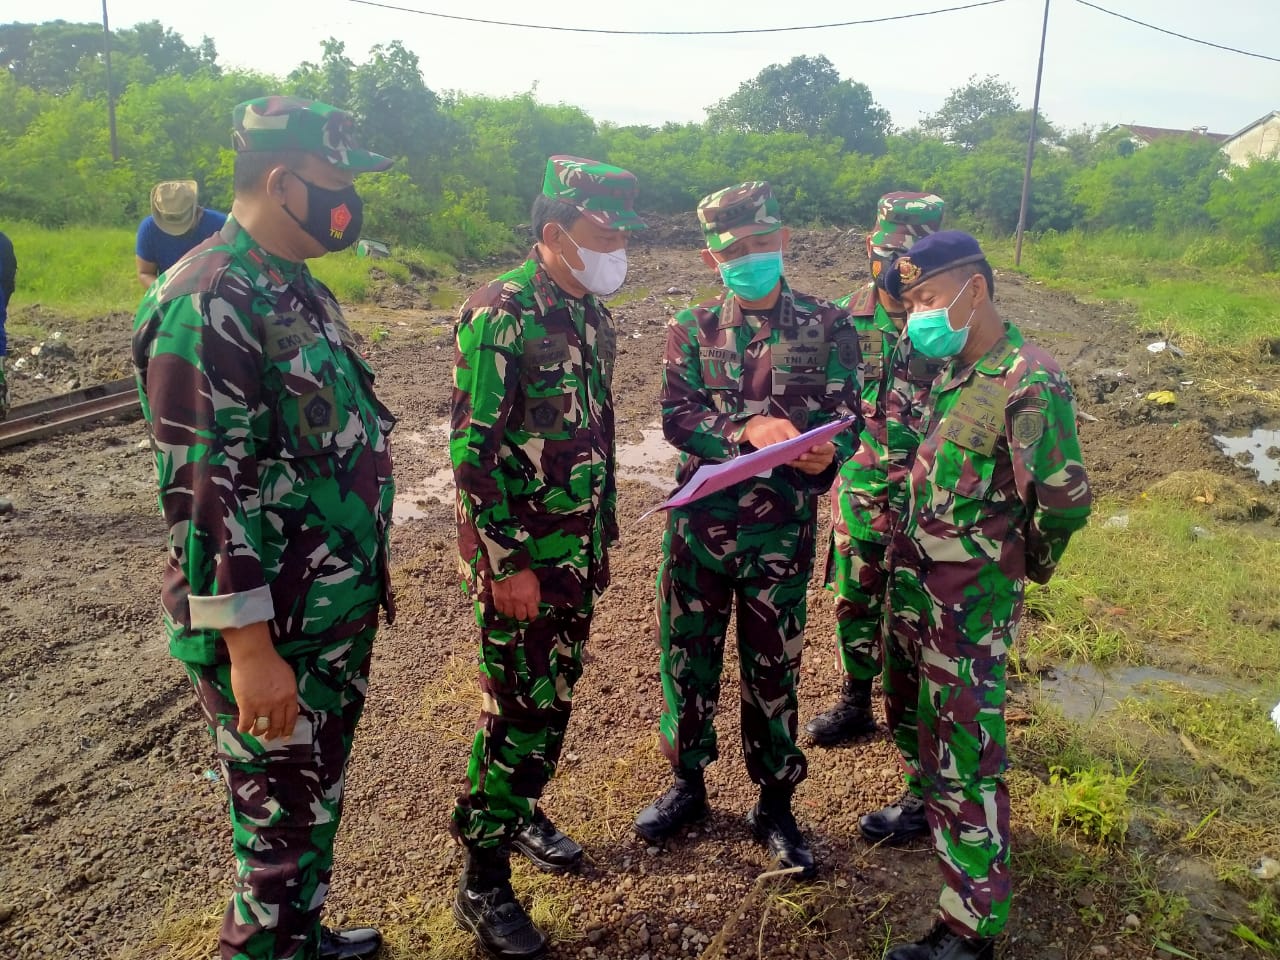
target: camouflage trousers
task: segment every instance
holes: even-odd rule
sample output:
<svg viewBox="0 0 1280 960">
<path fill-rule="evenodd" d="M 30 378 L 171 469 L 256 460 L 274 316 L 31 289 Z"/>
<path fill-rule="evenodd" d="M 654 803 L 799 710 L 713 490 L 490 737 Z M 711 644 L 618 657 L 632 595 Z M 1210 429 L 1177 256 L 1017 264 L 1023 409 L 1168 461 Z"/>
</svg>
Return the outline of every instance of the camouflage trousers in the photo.
<svg viewBox="0 0 1280 960">
<path fill-rule="evenodd" d="M 237 876 L 220 934 L 221 960 L 317 960 L 319 947 L 319 916 L 329 888 L 334 840 L 341 818 L 346 765 L 365 698 L 376 619 L 371 617 L 354 635 L 298 657 L 281 652 L 296 672 L 300 711 L 291 739 L 266 741 L 236 731 L 238 711 L 232 696 L 229 664 L 207 665 L 185 664 L 201 708 L 214 736 L 221 771 L 228 788 Z"/>
<path fill-rule="evenodd" d="M 889 581 L 886 563 L 886 545 L 877 542 L 858 539 L 836 529 L 833 533 L 826 580 L 835 593 L 836 638 L 839 661 L 843 674 L 855 680 L 865 681 L 873 679 L 881 673 L 883 630 L 886 594 Z"/>
<path fill-rule="evenodd" d="M 657 583 L 657 609 L 661 675 L 665 707 L 659 723 L 663 754 L 677 772 L 702 770 L 719 756 L 714 722 L 718 707 L 726 635 L 736 599 L 737 640 L 740 669 L 741 725 L 746 766 L 751 780 L 759 785 L 796 784 L 806 778 L 807 760 L 797 744 L 797 692 L 807 608 L 807 592 L 814 558 L 815 524 L 812 518 L 784 525 L 738 526 L 736 513 L 702 509 L 703 502 L 690 509 L 670 511 Z"/>
<path fill-rule="evenodd" d="M 542 792 L 555 773 L 570 718 L 573 689 L 583 671 L 583 651 L 589 635 L 592 610 L 543 607 L 538 618 L 526 623 L 500 615 L 487 604 L 475 603 L 476 617 L 481 629 L 480 655 L 481 719 L 473 743 L 467 770 L 468 790 L 458 800 L 452 815 L 454 833 L 470 847 L 499 847 L 529 823 Z"/>
<path fill-rule="evenodd" d="M 1004 777 L 1007 768 L 1005 710 L 1007 657 L 1021 617 L 1021 587 L 1011 583 L 1001 596 L 973 600 L 976 591 L 957 590 L 955 597 L 934 595 L 917 566 L 900 563 L 891 552 L 893 604 L 885 637 L 884 690 L 888 723 L 907 770 L 908 787 L 923 798 L 944 880 L 939 906 L 941 918 L 957 932 L 984 937 L 997 936 L 1007 922 L 1012 893 L 1009 866 L 1009 797 Z M 941 565 L 932 569 L 929 576 L 941 573 Z"/>
</svg>

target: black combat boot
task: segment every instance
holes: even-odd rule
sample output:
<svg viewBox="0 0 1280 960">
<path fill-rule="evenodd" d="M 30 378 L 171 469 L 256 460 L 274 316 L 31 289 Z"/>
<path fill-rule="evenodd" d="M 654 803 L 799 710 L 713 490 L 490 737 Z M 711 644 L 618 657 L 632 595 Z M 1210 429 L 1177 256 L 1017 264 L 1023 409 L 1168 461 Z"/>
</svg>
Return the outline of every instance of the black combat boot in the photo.
<svg viewBox="0 0 1280 960">
<path fill-rule="evenodd" d="M 515 897 L 510 884 L 509 848 L 469 848 L 453 909 L 455 919 L 463 928 L 471 931 L 490 956 L 504 960 L 534 960 L 545 956 L 547 941 L 542 932 L 536 927 Z"/>
<path fill-rule="evenodd" d="M 831 746 L 847 742 L 858 736 L 874 732 L 877 728 L 871 709 L 871 680 L 856 680 L 846 675 L 839 698 L 828 710 L 814 717 L 804 728 L 816 746 Z"/>
<path fill-rule="evenodd" d="M 888 842 L 891 846 L 929 835 L 930 829 L 925 812 L 924 801 L 907 789 L 898 801 L 880 810 L 860 817 L 858 825 L 863 836 L 872 843 Z"/>
<path fill-rule="evenodd" d="M 940 921 L 924 938 L 912 944 L 903 944 L 892 949 L 885 955 L 885 960 L 994 960 L 994 940 L 987 938 L 971 938 L 958 935 Z"/>
<path fill-rule="evenodd" d="M 513 848 L 527 857 L 538 867 L 546 872 L 561 873 L 574 869 L 582 861 L 583 851 L 581 846 L 558 829 L 539 808 L 535 808 L 532 821 L 516 834 L 512 841 Z"/>
<path fill-rule="evenodd" d="M 337 931 L 321 926 L 319 960 L 366 960 L 375 956 L 380 949 L 382 940 L 380 935 L 376 929 L 367 927 L 353 928 Z"/>
<path fill-rule="evenodd" d="M 656 843 L 668 838 L 683 826 L 703 820 L 709 814 L 704 778 L 701 771 L 681 771 L 676 774 L 674 785 L 638 815 L 634 824 L 637 834 L 650 841 Z"/>
<path fill-rule="evenodd" d="M 762 786 L 759 803 L 747 814 L 747 822 L 757 839 L 761 841 L 776 860 L 780 868 L 802 868 L 794 875 L 798 879 L 806 880 L 814 878 L 817 872 L 813 853 L 800 831 L 791 809 L 793 788 L 789 785 Z"/>
</svg>

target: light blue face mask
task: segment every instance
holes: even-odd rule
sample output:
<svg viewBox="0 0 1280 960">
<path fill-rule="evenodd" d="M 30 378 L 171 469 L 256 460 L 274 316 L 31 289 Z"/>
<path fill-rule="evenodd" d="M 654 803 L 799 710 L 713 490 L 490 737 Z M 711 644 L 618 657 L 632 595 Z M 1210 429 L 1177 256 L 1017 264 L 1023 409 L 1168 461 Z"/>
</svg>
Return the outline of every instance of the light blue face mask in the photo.
<svg viewBox="0 0 1280 960">
<path fill-rule="evenodd" d="M 935 359 L 947 359 L 959 355 L 967 342 L 972 318 L 975 310 L 971 312 L 963 327 L 958 330 L 952 328 L 949 319 L 949 312 L 971 282 L 972 276 L 962 287 L 947 307 L 913 312 L 909 313 L 906 330 L 913 347 L 924 357 Z"/>
<path fill-rule="evenodd" d="M 781 251 L 768 251 L 747 255 L 719 264 L 719 271 L 726 286 L 739 298 L 746 301 L 755 301 L 763 299 L 775 288 L 782 276 L 783 259 Z"/>
</svg>

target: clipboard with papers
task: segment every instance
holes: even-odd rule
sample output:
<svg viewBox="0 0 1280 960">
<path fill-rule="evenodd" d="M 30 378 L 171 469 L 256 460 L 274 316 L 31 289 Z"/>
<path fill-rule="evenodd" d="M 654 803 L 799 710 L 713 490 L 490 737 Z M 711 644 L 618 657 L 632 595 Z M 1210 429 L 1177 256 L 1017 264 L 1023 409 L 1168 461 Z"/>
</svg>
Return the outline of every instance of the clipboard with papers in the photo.
<svg viewBox="0 0 1280 960">
<path fill-rule="evenodd" d="M 857 417 L 842 417 L 784 441 L 739 456 L 728 461 L 700 465 L 691 478 L 664 502 L 645 512 L 638 520 L 644 519 L 656 512 L 687 505 L 749 478 L 767 475 L 773 468 L 793 461 L 810 448 L 828 442 L 838 434 L 856 424 Z"/>
</svg>

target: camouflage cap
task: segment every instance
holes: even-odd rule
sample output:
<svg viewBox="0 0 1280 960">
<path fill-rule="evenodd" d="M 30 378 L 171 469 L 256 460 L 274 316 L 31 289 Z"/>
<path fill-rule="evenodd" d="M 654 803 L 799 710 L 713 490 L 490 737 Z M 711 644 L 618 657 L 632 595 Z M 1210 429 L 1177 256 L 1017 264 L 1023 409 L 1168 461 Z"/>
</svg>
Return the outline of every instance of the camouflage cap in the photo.
<svg viewBox="0 0 1280 960">
<path fill-rule="evenodd" d="M 238 152 L 302 151 L 318 155 L 338 169 L 355 173 L 387 170 L 393 163 L 392 159 L 359 148 L 354 142 L 354 120 L 348 112 L 324 103 L 287 96 L 269 96 L 240 103 L 233 110 L 233 147 Z"/>
<path fill-rule="evenodd" d="M 900 300 L 903 292 L 910 290 L 938 274 L 954 268 L 984 261 L 985 256 L 977 240 L 966 232 L 952 230 L 936 232 L 919 240 L 908 254 L 895 256 L 884 271 L 884 287 L 891 296 Z"/>
<path fill-rule="evenodd" d="M 175 236 L 181 236 L 189 232 L 195 225 L 199 208 L 197 204 L 198 188 L 197 182 L 193 180 L 162 181 L 154 186 L 150 196 L 151 215 L 154 222 L 163 232 Z"/>
<path fill-rule="evenodd" d="M 544 196 L 572 204 L 585 216 L 600 226 L 612 229 L 625 230 L 644 228 L 647 224 L 635 213 L 634 204 L 638 191 L 637 180 L 633 174 L 615 166 L 589 159 L 566 155 L 555 155 L 548 159 L 542 190 Z"/>
<path fill-rule="evenodd" d="M 748 182 L 722 189 L 703 198 L 698 204 L 697 214 L 703 230 L 708 249 L 715 253 L 748 236 L 772 233 L 782 227 L 778 204 L 767 181 Z"/>
<path fill-rule="evenodd" d="M 944 215 L 944 201 L 936 195 L 926 193 L 894 192 L 883 195 L 879 200 L 876 224 L 869 236 L 873 254 L 887 257 L 893 253 L 905 253 L 919 238 L 935 233 L 941 229 Z"/>
</svg>

